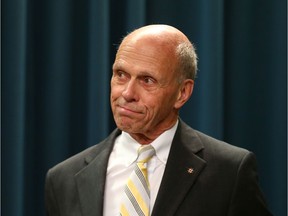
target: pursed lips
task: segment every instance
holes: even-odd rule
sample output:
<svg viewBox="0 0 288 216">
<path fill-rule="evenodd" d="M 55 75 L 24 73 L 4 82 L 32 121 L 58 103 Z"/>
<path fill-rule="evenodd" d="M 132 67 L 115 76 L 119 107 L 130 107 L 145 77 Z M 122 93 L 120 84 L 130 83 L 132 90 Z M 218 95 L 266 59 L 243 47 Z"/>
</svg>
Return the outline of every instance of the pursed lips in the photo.
<svg viewBox="0 0 288 216">
<path fill-rule="evenodd" d="M 121 115 L 122 114 L 127 114 L 125 115 L 134 114 L 140 114 L 144 113 L 133 108 L 127 107 L 128 106 L 117 105 L 117 106 L 120 110 L 119 109 Z"/>
</svg>

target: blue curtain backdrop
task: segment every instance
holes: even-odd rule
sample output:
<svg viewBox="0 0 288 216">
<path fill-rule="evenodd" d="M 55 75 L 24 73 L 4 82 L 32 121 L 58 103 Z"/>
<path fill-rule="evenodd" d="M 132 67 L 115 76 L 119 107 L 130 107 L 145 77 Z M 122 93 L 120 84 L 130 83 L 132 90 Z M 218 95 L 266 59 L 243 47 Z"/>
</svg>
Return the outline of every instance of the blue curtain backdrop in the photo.
<svg viewBox="0 0 288 216">
<path fill-rule="evenodd" d="M 44 179 L 48 168 L 106 137 L 115 128 L 109 105 L 109 83 L 114 55 L 121 38 L 128 32 L 143 25 L 153 23 L 164 23 L 173 25 L 183 31 L 196 46 L 199 57 L 199 73 L 192 99 L 186 104 L 181 113 L 181 117 L 194 128 L 238 146 L 244 147 L 254 152 L 257 157 L 261 184 L 271 210 L 276 216 L 285 216 L 287 199 L 287 89 L 287 45 L 286 0 L 210 0 L 204 1 L 188 0 L 109 0 L 2 0 L 1 11 L 2 74 L 1 81 L 1 137 L 2 141 L 1 162 L 1 210 L 3 216 L 21 216 L 44 215 Z"/>
</svg>

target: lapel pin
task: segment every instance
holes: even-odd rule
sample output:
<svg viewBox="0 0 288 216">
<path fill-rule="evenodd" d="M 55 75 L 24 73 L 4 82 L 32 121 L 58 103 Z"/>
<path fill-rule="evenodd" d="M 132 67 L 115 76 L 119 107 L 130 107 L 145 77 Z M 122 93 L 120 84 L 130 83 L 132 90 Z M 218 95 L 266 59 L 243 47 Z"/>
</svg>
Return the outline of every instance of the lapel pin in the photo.
<svg viewBox="0 0 288 216">
<path fill-rule="evenodd" d="M 187 171 L 190 175 L 191 174 L 194 172 L 194 169 L 192 168 L 188 168 Z"/>
</svg>

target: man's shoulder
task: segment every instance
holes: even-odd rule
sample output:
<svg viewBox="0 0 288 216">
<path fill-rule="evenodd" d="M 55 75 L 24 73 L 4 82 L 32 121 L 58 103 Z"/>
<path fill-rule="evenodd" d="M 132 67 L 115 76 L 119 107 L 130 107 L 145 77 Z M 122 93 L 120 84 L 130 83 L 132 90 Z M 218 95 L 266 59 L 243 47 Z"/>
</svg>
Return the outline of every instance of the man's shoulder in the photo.
<svg viewBox="0 0 288 216">
<path fill-rule="evenodd" d="M 104 154 L 108 156 L 113 146 L 114 140 L 119 133 L 119 130 L 114 130 L 107 138 L 96 144 L 92 146 L 87 148 L 80 152 L 72 156 L 57 164 L 49 170 L 49 173 L 76 173 L 92 161 L 92 160 L 97 159 L 97 156 Z"/>
<path fill-rule="evenodd" d="M 253 153 L 248 150 L 219 139 L 217 139 L 209 135 L 194 129 L 189 126 L 183 122 L 182 123 L 182 131 L 184 128 L 185 134 L 189 134 L 190 137 L 185 139 L 192 142 L 189 143 L 190 146 L 197 145 L 201 146 L 202 147 L 201 154 L 206 159 L 218 159 L 222 158 L 224 160 L 240 160 L 248 155 Z"/>
<path fill-rule="evenodd" d="M 220 140 L 212 137 L 208 135 L 198 131 L 196 131 L 194 132 L 198 135 L 204 146 L 204 151 L 214 153 L 213 155 L 224 158 L 228 158 L 233 159 L 231 158 L 239 157 L 241 158 L 248 154 L 252 153 L 248 150 L 239 146 L 234 145 L 225 141 Z"/>
</svg>

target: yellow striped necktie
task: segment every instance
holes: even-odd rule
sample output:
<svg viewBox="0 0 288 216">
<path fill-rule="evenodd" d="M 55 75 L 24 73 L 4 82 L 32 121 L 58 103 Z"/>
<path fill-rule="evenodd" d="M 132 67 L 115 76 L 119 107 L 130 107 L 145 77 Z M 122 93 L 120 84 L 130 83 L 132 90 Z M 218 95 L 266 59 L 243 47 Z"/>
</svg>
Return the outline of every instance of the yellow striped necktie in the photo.
<svg viewBox="0 0 288 216">
<path fill-rule="evenodd" d="M 120 207 L 120 216 L 150 216 L 149 204 L 150 206 L 150 187 L 149 185 L 146 166 L 148 161 L 155 155 L 155 149 L 150 145 L 143 145 L 138 150 L 138 155 L 137 162 L 133 171 L 128 180 L 124 190 L 124 197 Z"/>
</svg>

